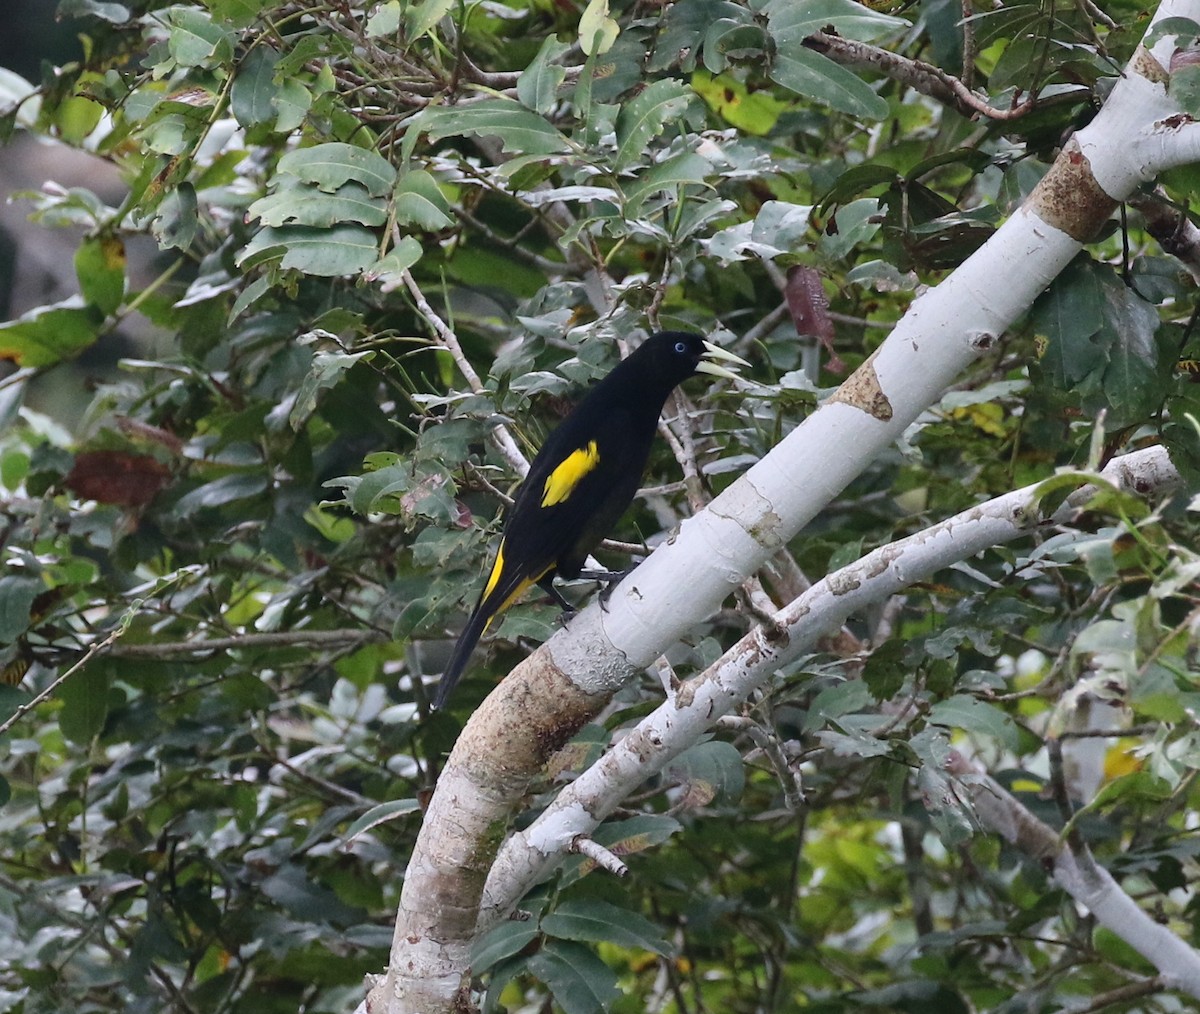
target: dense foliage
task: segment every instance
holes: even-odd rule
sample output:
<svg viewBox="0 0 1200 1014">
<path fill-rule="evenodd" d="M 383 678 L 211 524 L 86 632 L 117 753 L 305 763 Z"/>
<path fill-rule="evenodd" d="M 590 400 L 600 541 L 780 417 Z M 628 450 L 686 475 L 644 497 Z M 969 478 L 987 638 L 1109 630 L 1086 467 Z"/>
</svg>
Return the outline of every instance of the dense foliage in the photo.
<svg viewBox="0 0 1200 1014">
<path fill-rule="evenodd" d="M 84 150 L 120 169 L 129 191 L 117 207 L 85 188 L 47 187 L 22 199 L 44 228 L 77 230 L 77 296 L 0 325 L 0 420 L 4 569 L 0 582 L 4 804 L 0 816 L 0 1011 L 343 1011 L 359 1002 L 364 973 L 381 971 L 418 806 L 472 704 L 557 622 L 557 609 L 533 595 L 509 613 L 447 713 L 429 714 L 426 688 L 476 594 L 515 464 L 492 440 L 502 421 L 527 457 L 582 384 L 609 369 L 624 342 L 660 325 L 702 330 L 754 362 L 747 386 L 686 387 L 670 443 L 659 441 L 644 495 L 616 535 L 636 551 L 764 453 L 830 388 L 876 346 L 915 295 L 976 249 L 1037 182 L 1066 133 L 1087 120 L 1142 33 L 1148 14 L 1134 3 L 984 5 L 963 29 L 960 4 L 681 0 L 673 4 L 381 2 L 61 0 L 84 40 L 84 58 L 31 82 L 0 73 L 0 135 Z M 1058 532 L 984 556 L 854 624 L 823 653 L 781 673 L 757 704 L 685 756 L 597 838 L 639 854 L 620 883 L 576 860 L 526 903 L 536 917 L 484 940 L 476 964 L 491 1003 L 536 1010 L 550 992 L 565 1010 L 1049 1010 L 1108 993 L 1111 1009 L 1180 1010 L 1182 1002 L 1145 981 L 1145 964 L 1048 884 L 1040 868 L 981 833 L 940 765 L 950 744 L 977 753 L 1045 819 L 1061 825 L 1067 798 L 1090 803 L 1074 825 L 1129 891 L 1190 938 L 1200 914 L 1186 885 L 1196 872 L 1199 752 L 1195 517 L 1184 494 L 1160 513 L 1127 496 L 1097 502 L 1090 533 Z M 1024 322 L 782 554 L 765 584 L 783 602 L 802 582 L 986 497 L 1160 438 L 1193 477 L 1200 415 L 1189 275 L 1154 245 L 1131 210 L 1053 284 Z M 847 61 L 845 42 L 872 42 L 978 87 L 996 112 L 1040 96 L 1024 114 L 1001 121 Z M 569 776 L 662 693 L 649 677 L 567 751 L 543 789 Z M 737 598 L 670 658 L 682 675 L 706 664 L 747 624 L 754 600 Z M 134 271 L 126 253 L 145 234 L 159 253 Z M 1186 203 L 1195 179 L 1180 171 L 1165 193 Z M 49 384 L 65 374 L 76 396 L 65 404 Z"/>
</svg>

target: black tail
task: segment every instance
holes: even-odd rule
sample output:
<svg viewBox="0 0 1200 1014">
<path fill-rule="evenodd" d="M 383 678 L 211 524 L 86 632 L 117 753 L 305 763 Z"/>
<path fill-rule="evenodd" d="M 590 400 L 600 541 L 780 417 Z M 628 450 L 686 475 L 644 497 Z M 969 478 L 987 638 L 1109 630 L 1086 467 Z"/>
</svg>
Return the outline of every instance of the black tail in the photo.
<svg viewBox="0 0 1200 1014">
<path fill-rule="evenodd" d="M 456 643 L 439 682 L 433 704 L 435 711 L 444 707 L 466 667 L 477 643 L 492 618 L 492 611 L 485 608 L 485 602 L 481 600 L 470 616 Z"/>
</svg>

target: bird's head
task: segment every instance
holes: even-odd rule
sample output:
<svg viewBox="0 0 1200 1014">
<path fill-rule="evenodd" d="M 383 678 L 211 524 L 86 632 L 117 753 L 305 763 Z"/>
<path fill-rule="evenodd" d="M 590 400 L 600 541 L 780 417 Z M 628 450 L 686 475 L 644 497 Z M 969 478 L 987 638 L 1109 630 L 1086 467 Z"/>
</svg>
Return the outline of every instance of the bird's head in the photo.
<svg viewBox="0 0 1200 1014">
<path fill-rule="evenodd" d="M 697 333 L 670 331 L 652 334 L 637 350 L 633 355 L 646 361 L 655 376 L 669 382 L 672 387 L 696 373 L 700 372 L 735 380 L 738 374 L 721 363 L 745 366 L 750 365 L 744 359 L 722 349 Z"/>
</svg>

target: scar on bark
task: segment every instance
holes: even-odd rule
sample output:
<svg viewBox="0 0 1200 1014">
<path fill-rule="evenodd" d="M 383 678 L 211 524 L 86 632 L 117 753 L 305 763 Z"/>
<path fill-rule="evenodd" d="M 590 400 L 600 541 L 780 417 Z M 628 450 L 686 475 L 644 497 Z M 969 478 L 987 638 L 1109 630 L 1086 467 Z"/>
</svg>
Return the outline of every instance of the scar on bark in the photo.
<svg viewBox="0 0 1200 1014">
<path fill-rule="evenodd" d="M 830 400 L 847 404 L 862 410 L 878 420 L 886 422 L 892 420 L 893 410 L 889 400 L 881 388 L 874 364 L 877 353 L 872 353 L 838 389 Z"/>
</svg>

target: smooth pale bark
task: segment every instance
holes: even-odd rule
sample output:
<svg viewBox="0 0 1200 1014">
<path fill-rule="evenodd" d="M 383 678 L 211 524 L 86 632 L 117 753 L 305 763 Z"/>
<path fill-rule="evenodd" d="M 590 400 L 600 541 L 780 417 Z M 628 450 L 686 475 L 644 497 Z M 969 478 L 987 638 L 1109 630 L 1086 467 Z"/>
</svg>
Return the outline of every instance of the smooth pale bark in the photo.
<svg viewBox="0 0 1200 1014">
<path fill-rule="evenodd" d="M 987 243 L 941 284 L 918 298 L 880 349 L 827 402 L 620 584 L 604 612 L 591 606 L 508 676 L 471 718 L 448 761 L 426 814 L 404 884 L 387 978 L 374 987 L 368 1000 L 373 1014 L 436 1014 L 452 1010 L 466 977 L 483 885 L 512 811 L 531 778 L 554 750 L 600 710 L 610 693 L 711 612 L 885 448 L 1021 315 L 1136 186 L 1168 167 L 1194 160 L 1200 151 L 1197 127 L 1174 106 L 1165 87 L 1174 40 L 1168 36 L 1135 56 L 1096 117 L 1072 138 L 1036 191 Z M 1200 0 L 1166 0 L 1155 16 L 1200 19 Z"/>
</svg>

